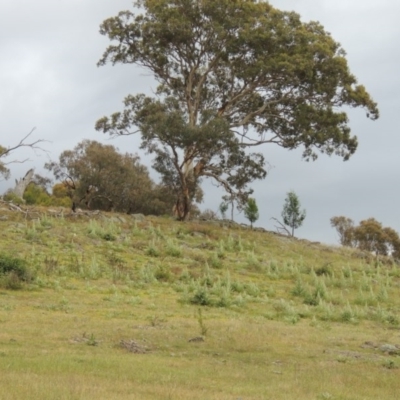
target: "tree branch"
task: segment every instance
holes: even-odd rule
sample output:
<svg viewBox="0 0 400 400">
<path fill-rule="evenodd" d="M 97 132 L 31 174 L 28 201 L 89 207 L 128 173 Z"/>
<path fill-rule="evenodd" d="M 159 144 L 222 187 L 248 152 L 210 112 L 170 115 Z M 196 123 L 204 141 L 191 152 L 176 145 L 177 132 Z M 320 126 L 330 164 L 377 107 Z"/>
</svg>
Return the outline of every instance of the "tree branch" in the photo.
<svg viewBox="0 0 400 400">
<path fill-rule="evenodd" d="M 276 218 L 272 217 L 271 219 L 278 223 L 280 225 L 274 227 L 276 228 L 278 233 L 282 233 L 282 232 L 286 233 L 287 236 L 292 236 L 289 230 L 285 227 L 283 223 L 281 222 Z"/>
<path fill-rule="evenodd" d="M 34 132 L 36 128 L 32 128 L 32 129 L 26 136 L 22 138 L 18 144 L 14 146 L 3 150 L 0 154 L 0 158 L 5 157 L 11 153 L 13 151 L 17 150 L 18 148 L 25 147 L 29 147 L 33 149 L 38 149 L 42 151 L 48 152 L 48 151 L 38 146 L 37 145 L 37 144 L 45 142 L 49 142 L 48 141 L 41 139 L 35 141 L 31 143 L 25 143 L 25 140 Z"/>
</svg>

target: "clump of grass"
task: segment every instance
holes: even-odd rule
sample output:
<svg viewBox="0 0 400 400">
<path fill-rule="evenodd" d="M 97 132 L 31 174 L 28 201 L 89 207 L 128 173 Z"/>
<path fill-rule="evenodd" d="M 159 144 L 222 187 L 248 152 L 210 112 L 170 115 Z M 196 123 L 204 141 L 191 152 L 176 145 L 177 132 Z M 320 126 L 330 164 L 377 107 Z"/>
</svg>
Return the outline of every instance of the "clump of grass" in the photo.
<svg viewBox="0 0 400 400">
<path fill-rule="evenodd" d="M 236 237 L 235 237 L 230 234 L 226 240 L 224 242 L 224 248 L 226 251 L 239 253 L 243 251 L 243 246 L 242 241 L 240 236 Z"/>
<path fill-rule="evenodd" d="M 32 274 L 27 265 L 26 260 L 16 257 L 14 257 L 4 253 L 0 253 L 0 286 L 6 289 L 16 290 L 22 288 L 23 284 L 32 280 Z"/>
<path fill-rule="evenodd" d="M 86 344 L 89 346 L 98 346 L 99 343 L 97 339 L 96 339 L 94 334 L 93 333 L 88 337 L 86 337 L 85 333 L 84 336 L 86 339 Z"/>
<path fill-rule="evenodd" d="M 220 269 L 223 267 L 223 263 L 221 258 L 215 253 L 214 252 L 210 258 L 209 257 L 208 263 L 211 267 L 216 269 Z"/>
<path fill-rule="evenodd" d="M 275 311 L 278 318 L 281 318 L 286 322 L 293 324 L 297 323 L 299 321 L 300 317 L 293 306 L 288 302 L 284 299 L 280 299 L 273 302 L 273 307 Z"/>
<path fill-rule="evenodd" d="M 240 282 L 236 281 L 233 281 L 231 285 L 231 290 L 236 293 L 244 293 L 245 291 L 245 285 Z"/>
<path fill-rule="evenodd" d="M 245 304 L 244 296 L 248 299 L 256 300 L 260 293 L 258 286 L 254 283 L 243 284 L 232 280 L 228 271 L 223 277 L 219 276 L 214 276 L 210 270 L 206 269 L 201 277 L 196 279 L 192 279 L 188 282 L 180 281 L 180 285 L 175 285 L 175 290 L 182 293 L 181 302 L 197 305 L 205 306 L 220 307 L 241 306 Z"/>
<path fill-rule="evenodd" d="M 204 322 L 201 308 L 198 308 L 198 313 L 197 320 L 199 325 L 200 331 L 201 336 L 206 336 L 208 331 L 208 327 L 206 326 Z"/>
<path fill-rule="evenodd" d="M 181 257 L 182 255 L 182 251 L 179 245 L 178 245 L 172 240 L 168 240 L 166 246 L 165 253 L 170 256 L 177 258 Z"/>
<path fill-rule="evenodd" d="M 154 227 L 150 225 L 149 227 L 149 231 L 153 236 L 161 239 L 165 239 L 164 233 L 161 230 L 160 226 L 157 226 L 155 229 Z"/>
<path fill-rule="evenodd" d="M 107 225 L 107 229 L 106 229 L 100 224 L 96 221 L 94 220 L 90 220 L 89 224 L 88 231 L 89 236 L 93 238 L 97 237 L 102 239 L 106 241 L 114 241 L 117 239 L 118 231 L 117 227 L 113 224 L 111 223 Z"/>
<path fill-rule="evenodd" d="M 336 318 L 335 317 L 334 309 L 331 303 L 328 303 L 323 300 L 321 300 L 317 306 L 316 308 L 316 312 L 318 315 L 319 319 L 320 319 L 324 321 L 332 321 Z"/>
<path fill-rule="evenodd" d="M 156 245 L 154 240 L 150 242 L 148 247 L 146 251 L 146 255 L 153 257 L 158 257 L 160 256 L 160 252 L 157 246 Z"/>
<path fill-rule="evenodd" d="M 254 253 L 254 251 L 252 251 L 248 253 L 246 260 L 247 266 L 251 269 L 259 272 L 262 270 L 260 262 Z"/>
<path fill-rule="evenodd" d="M 154 276 L 157 281 L 166 282 L 170 282 L 172 279 L 172 275 L 170 270 L 166 266 L 162 265 L 157 268 L 158 269 L 154 272 Z"/>
<path fill-rule="evenodd" d="M 225 239 L 224 246 L 226 250 L 231 252 L 235 250 L 235 240 L 232 236 L 231 233 L 226 240 Z"/>
<path fill-rule="evenodd" d="M 250 282 L 245 285 L 245 290 L 246 294 L 252 297 L 257 298 L 260 294 L 261 292 L 258 286 L 254 282 Z"/>
<path fill-rule="evenodd" d="M 296 281 L 295 285 L 291 292 L 292 295 L 301 297 L 305 297 L 307 294 L 307 290 L 304 284 L 300 278 L 299 276 Z"/>
<path fill-rule="evenodd" d="M 332 276 L 333 273 L 332 268 L 331 268 L 329 263 L 327 263 L 320 267 L 315 270 L 315 274 L 318 276 Z"/>
<path fill-rule="evenodd" d="M 377 296 L 378 300 L 381 302 L 386 302 L 389 298 L 388 293 L 385 287 L 381 287 Z"/>
<path fill-rule="evenodd" d="M 343 276 L 351 281 L 352 281 L 353 277 L 352 269 L 348 266 L 344 267 L 342 269 Z"/>
<path fill-rule="evenodd" d="M 193 295 L 189 300 L 191 304 L 204 306 L 208 306 L 212 304 L 211 301 L 208 291 L 206 287 L 199 287 Z"/>
<path fill-rule="evenodd" d="M 348 302 L 345 308 L 340 314 L 340 321 L 345 322 L 351 322 L 353 323 L 357 321 L 357 315 L 355 311 L 350 305 Z"/>
<path fill-rule="evenodd" d="M 355 298 L 354 303 L 363 306 L 376 306 L 378 303 L 378 299 L 373 290 L 371 285 L 368 293 L 364 293 L 362 287 L 360 286 L 359 292 L 357 297 Z"/>
<path fill-rule="evenodd" d="M 186 235 L 187 235 L 187 231 L 183 230 L 185 229 L 180 228 L 175 231 L 172 231 L 175 233 L 176 237 L 176 238 L 181 239 L 179 240 L 185 239 Z"/>
<path fill-rule="evenodd" d="M 391 325 L 395 327 L 397 327 L 400 325 L 400 321 L 398 316 L 395 314 L 388 312 L 385 317 L 383 321 L 384 322 L 389 323 L 387 324 Z"/>
<path fill-rule="evenodd" d="M 78 268 L 78 276 L 85 279 L 94 279 L 92 280 L 100 279 L 102 276 L 102 270 L 101 266 L 95 256 L 93 256 L 89 264 L 81 263 Z"/>
<path fill-rule="evenodd" d="M 156 282 L 157 280 L 155 276 L 155 270 L 152 265 L 148 263 L 149 264 L 144 265 L 139 271 L 139 278 L 142 283 L 148 284 Z"/>
<path fill-rule="evenodd" d="M 142 231 L 138 226 L 138 224 L 136 220 L 135 219 L 133 227 L 131 229 L 131 233 L 136 236 L 141 234 L 142 232 Z"/>
<path fill-rule="evenodd" d="M 217 257 L 220 259 L 224 259 L 226 255 L 225 252 L 225 248 L 223 240 L 221 240 L 218 247 L 217 253 Z"/>
<path fill-rule="evenodd" d="M 39 242 L 40 240 L 40 233 L 37 229 L 34 220 L 31 227 L 29 227 L 27 226 L 25 230 L 25 237 L 28 241 L 35 242 Z"/>
<path fill-rule="evenodd" d="M 323 280 L 316 278 L 315 281 L 315 289 L 311 290 L 305 287 L 300 279 L 297 280 L 296 285 L 292 291 L 293 295 L 302 297 L 304 304 L 314 306 L 318 306 L 322 300 L 327 299 L 327 291 L 326 286 Z"/>
<path fill-rule="evenodd" d="M 266 273 L 269 279 L 274 280 L 276 280 L 280 278 L 278 263 L 276 261 L 272 260 L 268 263 L 268 265 L 266 269 Z"/>
<path fill-rule="evenodd" d="M 40 225 L 44 228 L 51 228 L 53 225 L 53 221 L 47 215 L 43 215 L 40 219 L 39 221 Z"/>
<path fill-rule="evenodd" d="M 387 369 L 397 369 L 399 368 L 397 364 L 394 360 L 390 359 L 388 359 L 383 362 L 382 366 Z"/>
</svg>

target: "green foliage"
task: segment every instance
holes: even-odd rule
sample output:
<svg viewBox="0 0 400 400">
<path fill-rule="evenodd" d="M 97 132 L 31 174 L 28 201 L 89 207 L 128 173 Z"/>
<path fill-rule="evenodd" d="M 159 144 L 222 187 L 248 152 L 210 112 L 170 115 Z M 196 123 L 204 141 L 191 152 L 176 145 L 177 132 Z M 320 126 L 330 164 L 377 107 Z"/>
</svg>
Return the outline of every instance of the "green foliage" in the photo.
<svg viewBox="0 0 400 400">
<path fill-rule="evenodd" d="M 31 281 L 32 275 L 26 263 L 26 261 L 20 258 L 11 256 L 4 253 L 0 253 L 0 285 L 8 289 L 16 290 L 21 288 L 23 283 Z"/>
<path fill-rule="evenodd" d="M 127 96 L 124 101 L 125 109 L 97 121 L 95 129 L 114 135 L 140 132 L 142 136 L 142 147 L 155 156 L 153 165 L 176 196 L 176 212 L 179 219 L 186 219 L 202 179 L 211 178 L 227 191 L 229 199 L 243 206 L 251 191 L 248 184 L 257 179 L 264 179 L 267 173 L 262 153 L 249 153 L 246 149 L 269 143 L 274 143 L 288 149 L 304 147 L 303 158 L 315 159 L 318 151 L 329 154 L 336 154 L 347 160 L 357 149 L 357 137 L 351 136 L 347 115 L 340 106 L 363 107 L 371 119 L 379 118 L 377 106 L 349 70 L 343 49 L 317 22 L 303 23 L 297 13 L 280 11 L 266 2 L 247 0 L 205 0 L 201 2 L 182 0 L 136 0 L 133 5 L 139 10 L 121 12 L 115 17 L 107 19 L 101 24 L 100 33 L 114 42 L 106 50 L 98 65 L 113 64 L 135 64 L 147 69 L 159 84 L 154 98 L 141 94 Z"/>
<path fill-rule="evenodd" d="M 37 180 L 37 176 L 35 176 L 36 179 L 28 185 L 23 194 L 23 199 L 20 198 L 12 192 L 10 191 L 4 195 L 4 200 L 11 201 L 15 204 L 19 204 L 36 205 L 48 207 L 49 206 L 54 206 L 71 207 L 71 199 L 65 195 L 64 196 L 58 195 L 59 196 L 51 195 L 47 192 L 46 188 L 39 184 L 34 182 Z"/>
<path fill-rule="evenodd" d="M 329 265 L 330 264 L 324 264 L 324 265 L 320 267 L 315 270 L 315 274 L 318 276 L 323 276 L 321 275 L 330 276 L 332 275 L 332 270 Z"/>
<path fill-rule="evenodd" d="M 89 223 L 88 232 L 89 236 L 94 238 L 97 237 L 102 239 L 106 241 L 115 241 L 119 232 L 119 230 L 116 225 L 112 224 L 108 224 L 105 226 L 92 219 Z"/>
<path fill-rule="evenodd" d="M 197 320 L 199 325 L 200 331 L 201 336 L 206 336 L 208 331 L 208 327 L 205 325 L 201 308 L 199 308 L 198 311 L 198 315 Z"/>
<path fill-rule="evenodd" d="M 391 228 L 387 227 L 383 227 L 381 223 L 372 218 L 361 221 L 359 225 L 355 226 L 352 220 L 342 216 L 331 218 L 331 225 L 336 228 L 339 234 L 341 244 L 351 247 L 355 247 L 361 250 L 375 253 L 376 255 L 391 256 L 396 259 L 400 259 L 400 238 L 397 232 Z"/>
<path fill-rule="evenodd" d="M 386 359 L 382 364 L 383 367 L 387 369 L 393 370 L 394 369 L 398 369 L 399 367 L 397 362 L 391 359 Z"/>
<path fill-rule="evenodd" d="M 258 207 L 254 198 L 249 198 L 245 207 L 244 210 L 245 217 L 249 220 L 251 224 L 251 228 L 253 227 L 253 223 L 258 220 L 259 216 Z"/>
<path fill-rule="evenodd" d="M 10 171 L 2 161 L 0 161 L 0 176 L 3 176 L 3 178 L 8 179 L 10 175 Z M 0 160 L 3 156 L 3 159 L 7 154 L 8 153 L 6 148 L 0 145 Z"/>
<path fill-rule="evenodd" d="M 157 280 L 163 282 L 167 282 L 171 280 L 172 279 L 172 275 L 168 267 L 164 266 L 159 266 L 155 272 L 154 275 Z"/>
<path fill-rule="evenodd" d="M 190 303 L 196 305 L 200 305 L 204 306 L 211 305 L 211 300 L 206 287 L 199 287 L 190 299 Z"/>
<path fill-rule="evenodd" d="M 178 258 L 182 256 L 182 251 L 179 245 L 177 245 L 173 240 L 169 240 L 167 241 L 166 250 L 166 254 L 170 256 Z"/>
<path fill-rule="evenodd" d="M 338 216 L 336 217 L 332 217 L 330 221 L 332 226 L 336 229 L 339 235 L 339 240 L 341 245 L 346 246 L 352 247 L 353 243 L 353 232 L 354 222 L 349 218 L 342 216 Z"/>
<path fill-rule="evenodd" d="M 12 204 L 20 205 L 24 204 L 24 200 L 22 199 L 13 192 L 11 191 L 7 191 L 3 198 L 6 201 L 14 203 Z"/>
<path fill-rule="evenodd" d="M 282 217 L 285 225 L 289 226 L 292 230 L 290 235 L 294 236 L 294 230 L 301 226 L 306 216 L 306 210 L 301 211 L 300 208 L 301 207 L 299 199 L 294 191 L 291 191 L 287 193 L 282 213 Z"/>
<path fill-rule="evenodd" d="M 148 247 L 146 251 L 146 254 L 152 257 L 158 257 L 160 256 L 160 252 L 154 240 L 150 242 Z"/>
<path fill-rule="evenodd" d="M 45 167 L 51 171 L 57 180 L 62 180 L 62 183 L 53 187 L 54 197 L 64 199 L 67 194 L 74 204 L 82 207 L 109 211 L 113 210 L 128 213 L 138 213 L 160 215 L 171 213 L 173 202 L 170 191 L 165 187 L 156 184 L 151 180 L 147 168 L 141 164 L 137 155 L 119 153 L 118 149 L 110 145 L 104 145 L 95 141 L 84 140 L 73 149 L 62 152 L 59 158 L 59 162 L 48 162 Z"/>
<path fill-rule="evenodd" d="M 47 193 L 45 189 L 33 183 L 29 184 L 24 193 L 23 197 L 26 202 L 26 204 L 31 205 L 40 205 L 47 206 L 51 205 L 52 201 L 51 200 L 51 196 Z"/>
<path fill-rule="evenodd" d="M 383 256 L 392 255 L 395 259 L 400 259 L 400 239 L 398 233 L 391 228 L 384 228 L 381 223 L 372 218 L 360 222 L 359 226 L 354 228 L 353 231 L 355 246 L 356 247 L 362 250 L 373 252 L 378 255 L 385 255 Z"/>
<path fill-rule="evenodd" d="M 222 202 L 219 207 L 219 210 L 223 219 L 227 218 L 226 217 L 226 213 L 228 209 L 229 206 L 228 203 L 224 202 Z"/>
<path fill-rule="evenodd" d="M 89 346 L 98 346 L 99 343 L 95 337 L 96 336 L 92 333 L 89 337 L 86 337 L 85 333 L 84 335 L 85 340 L 86 338 L 86 344 Z"/>
</svg>

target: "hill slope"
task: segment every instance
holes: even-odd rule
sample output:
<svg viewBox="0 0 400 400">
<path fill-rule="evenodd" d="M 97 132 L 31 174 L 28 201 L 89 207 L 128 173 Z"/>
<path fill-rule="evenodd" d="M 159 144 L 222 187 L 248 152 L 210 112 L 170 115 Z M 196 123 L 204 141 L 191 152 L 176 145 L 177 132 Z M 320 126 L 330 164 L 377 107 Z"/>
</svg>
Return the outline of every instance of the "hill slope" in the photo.
<svg viewBox="0 0 400 400">
<path fill-rule="evenodd" d="M 397 395 L 400 345 L 399 326 L 399 300 L 400 271 L 397 265 L 382 264 L 370 256 L 348 249 L 331 247 L 220 222 L 177 222 L 170 219 L 106 213 L 70 214 L 67 210 L 24 208 L 25 212 L 11 211 L 4 206 L 0 211 L 0 253 L 5 263 L 23 259 L 28 269 L 26 282 L 14 274 L 3 275 L 0 281 L 0 399 L 190 399 L 394 399 Z"/>
</svg>

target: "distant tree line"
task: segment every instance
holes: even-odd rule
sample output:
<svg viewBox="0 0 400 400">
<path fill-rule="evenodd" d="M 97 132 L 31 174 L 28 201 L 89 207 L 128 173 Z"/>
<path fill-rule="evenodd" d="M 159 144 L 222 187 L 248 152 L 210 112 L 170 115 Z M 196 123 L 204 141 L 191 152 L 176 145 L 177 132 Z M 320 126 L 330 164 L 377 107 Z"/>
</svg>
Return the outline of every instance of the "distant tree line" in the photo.
<svg viewBox="0 0 400 400">
<path fill-rule="evenodd" d="M 136 155 L 120 153 L 117 148 L 111 145 L 104 145 L 96 141 L 84 140 L 73 149 L 62 151 L 58 161 L 52 161 L 45 164 L 45 168 L 53 173 L 56 183 L 52 186 L 52 180 L 36 174 L 26 189 L 23 196 L 26 203 L 31 205 L 58 206 L 87 209 L 94 209 L 130 213 L 140 213 L 158 215 L 171 214 L 175 200 L 174 194 L 171 189 L 163 185 L 156 184 L 150 177 L 148 169 L 140 163 L 140 158 Z M 14 194 L 10 193 L 5 196 L 6 199 L 16 200 Z"/>
<path fill-rule="evenodd" d="M 341 216 L 331 217 L 331 224 L 337 231 L 339 235 L 339 240 L 342 245 L 355 248 L 366 251 L 375 253 L 376 255 L 391 256 L 396 259 L 400 260 L 400 238 L 397 232 L 393 229 L 389 227 L 383 227 L 382 224 L 373 218 L 361 221 L 358 226 L 355 225 L 353 220 L 347 217 Z"/>
</svg>

